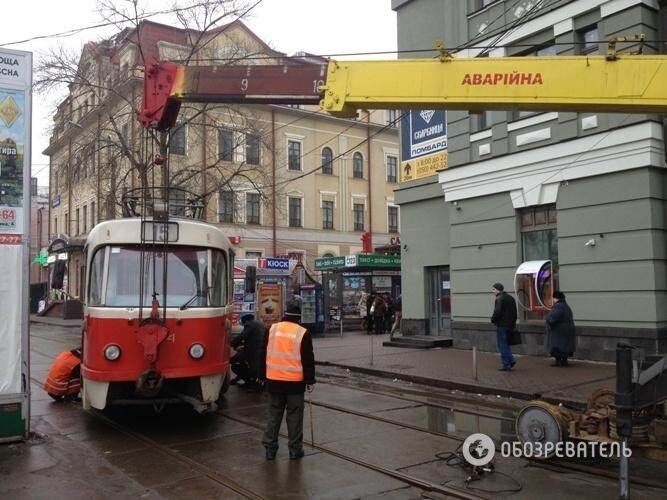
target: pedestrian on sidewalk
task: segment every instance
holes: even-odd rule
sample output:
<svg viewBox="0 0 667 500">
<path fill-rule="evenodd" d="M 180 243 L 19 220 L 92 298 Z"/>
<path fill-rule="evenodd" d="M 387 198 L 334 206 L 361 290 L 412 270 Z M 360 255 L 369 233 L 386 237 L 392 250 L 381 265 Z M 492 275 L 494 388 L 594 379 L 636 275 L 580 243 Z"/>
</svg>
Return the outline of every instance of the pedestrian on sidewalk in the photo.
<svg viewBox="0 0 667 500">
<path fill-rule="evenodd" d="M 556 290 L 553 294 L 554 305 L 552 309 L 545 318 L 547 337 L 547 346 L 550 356 L 554 357 L 555 361 L 551 366 L 568 366 L 568 357 L 572 355 L 575 349 L 575 336 L 576 332 L 573 317 L 573 313 L 565 299 L 565 293 Z"/>
<path fill-rule="evenodd" d="M 399 295 L 396 300 L 394 304 L 394 308 L 395 312 L 394 322 L 391 328 L 390 334 L 392 335 L 398 331 L 400 332 L 401 321 L 402 315 L 402 297 L 403 296 Z"/>
<path fill-rule="evenodd" d="M 384 297 L 385 303 L 386 305 L 386 309 L 384 317 L 385 324 L 384 325 L 384 331 L 390 331 L 392 327 L 393 323 L 395 309 L 394 308 L 394 301 L 390 293 L 386 293 Z"/>
<path fill-rule="evenodd" d="M 517 317 L 516 303 L 513 297 L 504 291 L 504 286 L 500 283 L 494 283 L 491 289 L 495 296 L 495 301 L 493 313 L 491 321 L 496 327 L 498 349 L 501 357 L 501 366 L 498 371 L 510 371 L 516 363 L 511 351 L 511 348 L 508 342 L 508 334 L 515 329 Z"/>
<path fill-rule="evenodd" d="M 380 335 L 384 334 L 385 316 L 387 306 L 385 302 L 380 293 L 378 293 L 375 298 L 372 308 L 373 319 L 375 330 L 375 335 Z"/>
<path fill-rule="evenodd" d="M 368 305 L 369 298 L 369 294 L 362 291 L 360 300 L 358 304 L 358 308 L 360 317 L 360 326 L 362 331 L 367 329 L 367 319 L 369 306 Z"/>
<path fill-rule="evenodd" d="M 375 291 L 371 291 L 370 295 L 368 297 L 366 304 L 367 311 L 366 322 L 366 331 L 368 335 L 372 335 L 374 328 L 374 319 L 373 314 L 374 310 L 373 306 L 375 301 L 376 295 Z"/>
<path fill-rule="evenodd" d="M 315 380 L 315 363 L 311 336 L 306 329 L 299 325 L 300 311 L 298 307 L 290 306 L 281 321 L 272 325 L 268 334 L 266 353 L 266 386 L 269 397 L 269 405 L 267 422 L 262 442 L 265 447 L 267 460 L 275 460 L 277 452 L 279 432 L 285 410 L 288 435 L 289 458 L 294 460 L 304 457 L 303 444 L 303 429 L 304 395 L 305 390 L 312 391 Z"/>
</svg>

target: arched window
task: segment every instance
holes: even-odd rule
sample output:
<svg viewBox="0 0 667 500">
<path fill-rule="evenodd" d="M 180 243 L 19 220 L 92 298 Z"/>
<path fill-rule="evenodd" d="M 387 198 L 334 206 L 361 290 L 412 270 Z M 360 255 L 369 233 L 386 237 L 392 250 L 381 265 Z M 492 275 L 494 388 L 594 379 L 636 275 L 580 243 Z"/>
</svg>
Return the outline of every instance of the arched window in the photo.
<svg viewBox="0 0 667 500">
<path fill-rule="evenodd" d="M 322 168 L 322 173 L 330 175 L 334 174 L 333 173 L 333 153 L 330 147 L 324 147 L 321 154 L 322 164 L 321 162 Z"/>
<path fill-rule="evenodd" d="M 353 178 L 363 178 L 363 155 L 359 152 L 355 152 L 353 156 Z"/>
<path fill-rule="evenodd" d="M 330 252 L 329 252 L 322 254 L 322 258 L 333 258 L 334 256 L 334 254 Z"/>
</svg>

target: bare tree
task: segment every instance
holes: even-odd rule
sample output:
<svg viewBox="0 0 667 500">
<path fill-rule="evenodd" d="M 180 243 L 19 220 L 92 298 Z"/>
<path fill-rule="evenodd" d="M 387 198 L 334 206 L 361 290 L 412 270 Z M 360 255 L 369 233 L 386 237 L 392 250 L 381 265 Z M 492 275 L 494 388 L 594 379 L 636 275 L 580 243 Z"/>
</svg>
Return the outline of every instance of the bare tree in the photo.
<svg viewBox="0 0 667 500">
<path fill-rule="evenodd" d="M 136 118 L 141 104 L 141 84 L 145 65 L 151 58 L 170 59 L 186 65 L 214 60 L 217 65 L 251 63 L 256 55 L 279 59 L 281 55 L 242 36 L 234 36 L 229 28 L 257 3 L 234 0 L 178 0 L 159 14 L 178 26 L 174 28 L 157 27 L 146 19 L 157 13 L 146 11 L 142 0 L 99 0 L 98 7 L 102 20 L 117 28 L 115 35 L 87 44 L 80 54 L 57 47 L 37 62 L 34 87 L 37 92 L 67 91 L 56 110 L 51 144 L 60 145 L 54 168 L 62 186 L 66 181 L 75 200 L 92 191 L 105 203 L 108 218 L 114 217 L 122 203 L 123 193 L 133 188 L 145 191 L 157 186 L 184 188 L 208 201 L 211 194 L 222 188 L 234 191 L 240 186 L 261 193 L 268 180 L 267 171 L 247 153 L 261 143 L 264 149 L 270 146 L 261 116 L 241 106 L 211 105 L 183 105 L 177 125 L 169 134 L 141 128 Z"/>
</svg>

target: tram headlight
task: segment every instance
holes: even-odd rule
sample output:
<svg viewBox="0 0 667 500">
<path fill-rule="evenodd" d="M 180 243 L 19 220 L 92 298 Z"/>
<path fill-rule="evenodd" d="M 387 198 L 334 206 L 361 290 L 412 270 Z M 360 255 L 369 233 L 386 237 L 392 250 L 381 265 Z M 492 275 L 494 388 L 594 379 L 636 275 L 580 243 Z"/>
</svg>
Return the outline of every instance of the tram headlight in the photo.
<svg viewBox="0 0 667 500">
<path fill-rule="evenodd" d="M 203 345 L 198 343 L 197 343 L 190 345 L 189 351 L 189 355 L 194 359 L 201 359 L 205 353 L 205 349 Z"/>
<path fill-rule="evenodd" d="M 113 344 L 106 346 L 104 350 L 104 356 L 107 360 L 111 361 L 115 361 L 119 358 L 121 354 L 121 350 L 119 346 L 114 344 Z"/>
</svg>

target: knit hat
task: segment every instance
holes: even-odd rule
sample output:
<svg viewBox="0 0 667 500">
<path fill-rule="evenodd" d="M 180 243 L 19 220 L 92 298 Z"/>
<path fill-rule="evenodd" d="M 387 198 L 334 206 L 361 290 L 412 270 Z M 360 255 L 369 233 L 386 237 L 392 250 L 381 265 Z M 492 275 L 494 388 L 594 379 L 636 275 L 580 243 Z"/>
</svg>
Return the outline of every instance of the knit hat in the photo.
<svg viewBox="0 0 667 500">
<path fill-rule="evenodd" d="M 559 291 L 554 291 L 553 294 L 553 298 L 560 300 L 565 300 L 565 295 L 563 292 Z"/>
<path fill-rule="evenodd" d="M 493 284 L 492 287 L 493 288 L 499 291 L 504 291 L 504 287 L 501 283 L 497 282 Z"/>
</svg>

